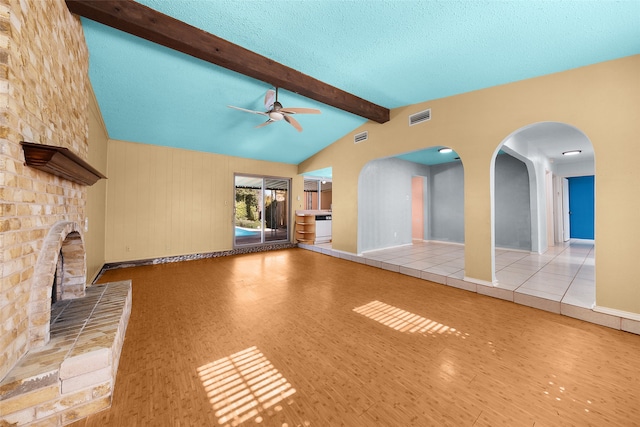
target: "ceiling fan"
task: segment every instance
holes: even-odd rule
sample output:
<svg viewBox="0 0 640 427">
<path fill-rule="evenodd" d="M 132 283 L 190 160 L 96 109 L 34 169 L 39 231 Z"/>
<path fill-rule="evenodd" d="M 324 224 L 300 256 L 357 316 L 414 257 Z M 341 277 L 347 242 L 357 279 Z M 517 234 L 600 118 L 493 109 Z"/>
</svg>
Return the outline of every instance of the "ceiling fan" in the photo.
<svg viewBox="0 0 640 427">
<path fill-rule="evenodd" d="M 311 108 L 285 108 L 278 100 L 278 87 L 275 90 L 269 89 L 266 93 L 264 101 L 266 112 L 256 111 L 228 105 L 229 108 L 231 108 L 249 113 L 262 115 L 267 117 L 267 121 L 255 127 L 262 127 L 278 121 L 284 120 L 293 126 L 297 130 L 301 132 L 302 128 L 298 121 L 293 118 L 292 115 L 297 114 L 321 114 L 320 110 Z"/>
</svg>

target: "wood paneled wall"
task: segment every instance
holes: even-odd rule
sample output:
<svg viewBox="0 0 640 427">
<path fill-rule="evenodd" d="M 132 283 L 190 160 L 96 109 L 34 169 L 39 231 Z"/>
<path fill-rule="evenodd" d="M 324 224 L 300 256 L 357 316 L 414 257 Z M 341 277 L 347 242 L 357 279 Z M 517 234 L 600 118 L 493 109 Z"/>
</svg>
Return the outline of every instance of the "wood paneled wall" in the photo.
<svg viewBox="0 0 640 427">
<path fill-rule="evenodd" d="M 105 228 L 107 180 L 101 179 L 87 189 L 86 222 L 86 230 L 84 234 L 87 265 L 86 281 L 90 284 L 103 267 L 105 260 Z M 97 101 L 91 90 L 89 106 L 89 153 L 88 160 L 91 165 L 106 175 L 107 167 L 107 150 L 108 136 Z"/>
<path fill-rule="evenodd" d="M 297 165 L 253 160 L 115 140 L 110 140 L 108 146 L 108 170 L 106 230 L 106 262 L 147 259 L 168 256 L 228 250 L 233 247 L 234 173 L 292 178 L 292 200 L 297 203 L 297 196 L 302 197 L 302 178 L 297 175 Z"/>
</svg>

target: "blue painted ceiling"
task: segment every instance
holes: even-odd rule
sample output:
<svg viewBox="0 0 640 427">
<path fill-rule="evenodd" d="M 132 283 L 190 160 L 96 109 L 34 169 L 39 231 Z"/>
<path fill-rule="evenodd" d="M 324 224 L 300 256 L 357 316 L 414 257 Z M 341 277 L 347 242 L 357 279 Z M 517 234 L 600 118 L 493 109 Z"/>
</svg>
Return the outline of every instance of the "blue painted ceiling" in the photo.
<svg viewBox="0 0 640 427">
<path fill-rule="evenodd" d="M 433 165 L 452 162 L 459 160 L 458 154 L 454 151 L 448 152 L 439 152 L 440 149 L 446 147 L 436 146 L 421 150 L 396 156 L 398 158 L 416 163 L 428 165 Z"/>
<path fill-rule="evenodd" d="M 514 1 L 480 0 L 473 1 L 315 0 L 276 1 L 200 0 L 143 0 L 139 2 L 381 106 L 394 108 L 640 53 L 640 0 Z M 283 121 L 255 130 L 265 118 L 230 109 L 226 105 L 262 110 L 264 94 L 272 86 L 82 18 L 82 22 L 90 54 L 90 77 L 110 138 L 257 159 L 297 164 L 366 122 L 362 118 L 281 89 L 279 99 L 284 106 L 320 108 L 322 115 L 296 115 L 304 130 L 301 134 Z"/>
</svg>

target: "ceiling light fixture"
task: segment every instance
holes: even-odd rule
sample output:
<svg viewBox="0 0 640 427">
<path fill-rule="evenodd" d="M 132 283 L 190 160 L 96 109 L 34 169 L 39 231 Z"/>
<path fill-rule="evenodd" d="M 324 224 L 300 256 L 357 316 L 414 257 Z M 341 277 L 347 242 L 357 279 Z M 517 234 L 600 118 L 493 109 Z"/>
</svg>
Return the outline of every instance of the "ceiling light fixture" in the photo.
<svg viewBox="0 0 640 427">
<path fill-rule="evenodd" d="M 579 150 L 572 150 L 570 151 L 566 151 L 561 154 L 565 156 L 577 155 L 581 153 L 583 151 Z"/>
<path fill-rule="evenodd" d="M 438 150 L 438 152 L 443 154 L 450 153 L 453 151 L 451 148 L 442 148 Z"/>
</svg>

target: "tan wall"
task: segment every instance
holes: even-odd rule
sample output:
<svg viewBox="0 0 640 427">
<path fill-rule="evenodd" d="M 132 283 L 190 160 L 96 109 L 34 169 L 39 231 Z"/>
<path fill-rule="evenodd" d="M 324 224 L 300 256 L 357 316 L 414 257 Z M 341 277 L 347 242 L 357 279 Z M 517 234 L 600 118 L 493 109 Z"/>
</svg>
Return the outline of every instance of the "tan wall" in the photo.
<svg viewBox="0 0 640 427">
<path fill-rule="evenodd" d="M 302 173 L 331 166 L 333 170 L 333 245 L 335 249 L 357 253 L 357 198 L 358 176 L 364 165 L 372 160 L 438 145 L 450 146 L 461 156 L 465 171 L 465 275 L 473 279 L 489 282 L 493 279 L 492 262 L 491 184 L 490 180 L 491 162 L 499 145 L 509 134 L 529 124 L 546 121 L 562 122 L 575 126 L 587 135 L 595 148 L 596 180 L 596 263 L 597 305 L 633 313 L 640 313 L 640 283 L 632 266 L 636 263 L 637 253 L 636 243 L 640 237 L 640 223 L 636 220 L 640 207 L 640 176 L 638 165 L 640 151 L 640 54 L 617 60 L 396 109 L 391 112 L 391 121 L 382 125 L 369 122 L 301 164 L 298 171 Z M 409 128 L 407 116 L 427 108 L 432 108 L 432 120 Z M 369 141 L 353 144 L 353 133 L 369 130 Z"/>
<path fill-rule="evenodd" d="M 107 180 L 101 179 L 88 189 L 87 193 L 86 216 L 88 228 L 84 235 L 87 264 L 87 282 L 91 283 L 100 271 L 105 262 L 105 242 L 106 196 Z M 108 135 L 96 100 L 92 90 L 90 95 L 89 122 L 89 153 L 88 162 L 106 176 L 107 169 L 107 151 Z"/>
<path fill-rule="evenodd" d="M 292 211 L 296 209 L 298 195 L 302 201 L 303 191 L 303 180 L 297 173 L 297 166 L 279 163 L 261 161 L 113 140 L 108 143 L 107 204 L 106 227 L 106 261 L 111 262 L 220 251 L 232 249 L 233 239 L 234 173 L 275 176 L 292 178 Z"/>
<path fill-rule="evenodd" d="M 25 141 L 66 147 L 82 158 L 87 158 L 88 71 L 88 53 L 79 19 L 70 14 L 63 0 L 35 1 L 18 1 L 0 0 L 0 203 L 2 214 L 0 224 L 0 379 L 28 349 L 29 302 L 34 280 L 34 269 L 46 235 L 57 221 L 83 222 L 87 187 L 24 166 L 24 154 L 19 142 Z"/>
</svg>

